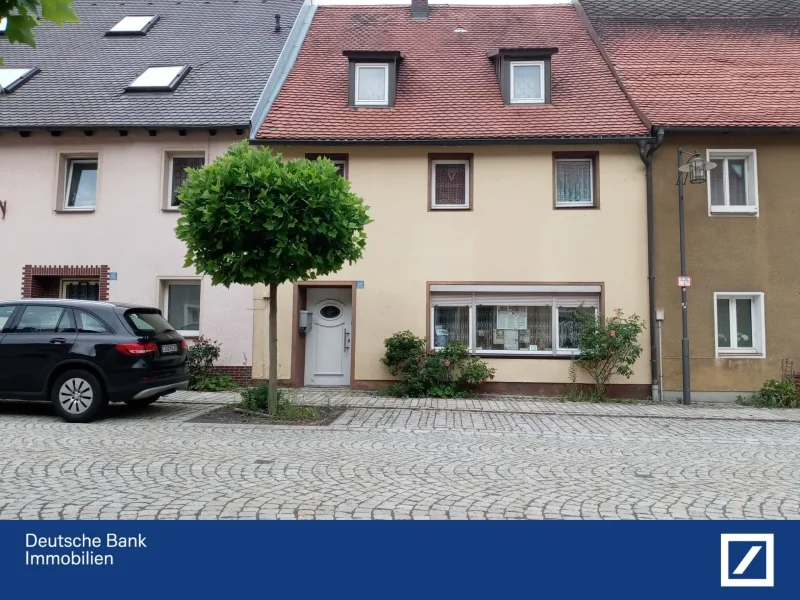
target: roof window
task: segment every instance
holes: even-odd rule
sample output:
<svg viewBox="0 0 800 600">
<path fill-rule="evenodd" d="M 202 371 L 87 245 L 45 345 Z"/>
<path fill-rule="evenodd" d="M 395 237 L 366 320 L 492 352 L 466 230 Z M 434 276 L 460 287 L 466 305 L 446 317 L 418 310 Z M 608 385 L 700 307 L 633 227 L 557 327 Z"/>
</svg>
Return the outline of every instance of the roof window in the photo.
<svg viewBox="0 0 800 600">
<path fill-rule="evenodd" d="M 5 93 L 10 93 L 19 87 L 39 71 L 39 68 L 0 68 L 0 92 Z"/>
<path fill-rule="evenodd" d="M 183 66 L 153 67 L 148 68 L 140 75 L 127 87 L 127 91 L 174 91 L 189 71 L 189 66 Z"/>
<path fill-rule="evenodd" d="M 106 34 L 109 36 L 137 35 L 145 35 L 152 27 L 158 19 L 158 16 L 155 15 L 151 16 L 126 16 L 112 27 Z"/>
<path fill-rule="evenodd" d="M 494 61 L 504 104 L 522 105 L 527 104 L 551 104 L 551 56 L 557 52 L 557 48 L 516 48 L 514 49 L 498 49 L 487 51 L 487 56 Z"/>
<path fill-rule="evenodd" d="M 343 54 L 349 58 L 349 106 L 354 107 L 370 107 L 377 108 L 394 106 L 395 102 L 398 66 L 403 57 L 402 53 L 396 52 L 345 51 Z"/>
</svg>

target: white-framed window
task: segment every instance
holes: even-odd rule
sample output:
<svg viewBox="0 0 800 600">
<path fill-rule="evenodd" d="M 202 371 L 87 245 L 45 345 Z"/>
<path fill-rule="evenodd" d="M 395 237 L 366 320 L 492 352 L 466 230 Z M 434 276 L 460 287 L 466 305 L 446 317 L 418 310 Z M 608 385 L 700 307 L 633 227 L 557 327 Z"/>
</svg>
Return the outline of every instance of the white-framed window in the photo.
<svg viewBox="0 0 800 600">
<path fill-rule="evenodd" d="M 65 171 L 65 180 L 63 206 L 64 211 L 90 211 L 95 209 L 97 196 L 98 162 L 98 157 L 72 157 L 66 158 Z"/>
<path fill-rule="evenodd" d="M 597 317 L 599 309 L 600 286 L 565 286 L 543 285 L 536 286 L 435 284 L 431 286 L 429 347 L 433 349 L 441 348 L 451 341 L 459 341 L 467 345 L 472 353 L 489 356 L 572 356 L 578 353 L 580 330 L 574 314 L 579 311 L 588 311 Z"/>
<path fill-rule="evenodd" d="M 545 103 L 545 65 L 543 61 L 512 61 L 510 64 L 510 103 Z"/>
<path fill-rule="evenodd" d="M 765 358 L 765 341 L 764 294 L 760 292 L 752 293 L 726 293 L 720 292 L 714 294 L 715 336 L 716 355 L 720 357 L 729 356 L 752 357 Z"/>
<path fill-rule="evenodd" d="M 470 159 L 434 159 L 430 161 L 431 175 L 431 209 L 465 209 L 470 207 Z"/>
<path fill-rule="evenodd" d="M 556 188 L 555 205 L 560 208 L 567 207 L 591 207 L 595 205 L 594 174 L 594 158 L 555 158 L 555 184 Z"/>
<path fill-rule="evenodd" d="M 179 66 L 151 67 L 146 69 L 127 86 L 126 91 L 174 91 L 187 74 L 189 70 L 188 65 L 181 65 Z"/>
<path fill-rule="evenodd" d="M 187 153 L 182 153 L 176 152 L 167 154 L 167 196 L 165 210 L 177 210 L 180 204 L 178 197 L 179 190 L 188 177 L 187 168 L 199 168 L 205 165 L 205 153 L 201 152 Z"/>
<path fill-rule="evenodd" d="M 354 66 L 355 71 L 354 92 L 354 105 L 388 105 L 389 101 L 389 65 L 380 63 L 356 63 Z"/>
<path fill-rule="evenodd" d="M 201 305 L 200 301 L 201 295 L 201 279 L 183 279 L 181 280 L 162 280 L 163 303 L 162 308 L 164 317 L 176 331 L 186 337 L 197 337 L 200 331 Z"/>
<path fill-rule="evenodd" d="M 741 214 L 758 215 L 758 195 L 757 162 L 756 150 L 707 150 L 707 159 L 718 166 L 709 172 L 708 181 L 709 214 Z"/>
</svg>

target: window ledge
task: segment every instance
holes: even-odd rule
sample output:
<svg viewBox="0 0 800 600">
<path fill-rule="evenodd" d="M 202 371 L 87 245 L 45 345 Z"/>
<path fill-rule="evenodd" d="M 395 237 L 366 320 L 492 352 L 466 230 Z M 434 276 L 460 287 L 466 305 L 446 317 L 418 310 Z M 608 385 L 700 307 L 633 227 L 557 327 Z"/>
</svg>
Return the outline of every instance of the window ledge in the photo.
<svg viewBox="0 0 800 600">
<path fill-rule="evenodd" d="M 591 209 L 598 208 L 596 204 L 592 203 L 556 203 L 555 206 L 556 209 Z"/>
<path fill-rule="evenodd" d="M 548 353 L 544 354 L 536 353 L 517 354 L 495 353 L 485 353 L 479 351 L 473 355 L 485 359 L 523 359 L 528 360 L 532 359 L 549 360 L 571 360 L 580 355 L 577 354 L 556 354 Z"/>
<path fill-rule="evenodd" d="M 179 208 L 175 207 L 163 207 L 162 210 L 162 212 L 166 212 L 175 213 L 179 212 Z"/>
<path fill-rule="evenodd" d="M 712 207 L 710 211 L 712 215 L 743 215 L 758 216 L 758 207 Z"/>
<path fill-rule="evenodd" d="M 59 214 L 78 213 L 90 213 L 95 212 L 95 208 L 61 208 L 54 211 Z"/>
<path fill-rule="evenodd" d="M 435 204 L 431 206 L 431 211 L 469 211 L 471 206 L 451 206 L 435 205 Z"/>
<path fill-rule="evenodd" d="M 746 352 L 748 351 L 729 350 L 725 350 L 717 349 L 717 358 L 731 358 L 754 359 L 752 358 L 761 359 L 766 357 L 762 352 L 758 351 Z"/>
</svg>

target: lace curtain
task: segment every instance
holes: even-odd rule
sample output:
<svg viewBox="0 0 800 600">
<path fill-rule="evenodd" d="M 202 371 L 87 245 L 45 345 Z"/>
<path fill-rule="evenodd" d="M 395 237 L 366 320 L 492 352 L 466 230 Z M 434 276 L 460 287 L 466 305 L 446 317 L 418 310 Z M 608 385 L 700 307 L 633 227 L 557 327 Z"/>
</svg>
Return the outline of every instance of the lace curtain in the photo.
<svg viewBox="0 0 800 600">
<path fill-rule="evenodd" d="M 357 100 L 367 102 L 382 102 L 387 100 L 386 95 L 386 84 L 387 70 L 383 67 L 358 67 L 358 81 Z"/>
<path fill-rule="evenodd" d="M 582 203 L 591 204 L 593 200 L 592 188 L 593 184 L 592 171 L 592 163 L 590 159 L 584 160 L 557 160 L 556 165 L 557 204 Z"/>
<path fill-rule="evenodd" d="M 512 67 L 513 71 L 513 98 L 522 100 L 543 99 L 542 89 L 541 66 L 537 65 L 519 65 Z"/>
</svg>

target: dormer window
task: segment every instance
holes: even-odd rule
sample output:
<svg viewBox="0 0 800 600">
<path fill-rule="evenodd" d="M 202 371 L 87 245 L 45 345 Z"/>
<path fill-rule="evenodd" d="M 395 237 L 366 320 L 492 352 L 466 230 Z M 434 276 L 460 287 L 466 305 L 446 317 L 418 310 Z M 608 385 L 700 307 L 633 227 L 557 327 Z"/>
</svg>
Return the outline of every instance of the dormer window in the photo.
<svg viewBox="0 0 800 600">
<path fill-rule="evenodd" d="M 387 106 L 389 98 L 389 64 L 363 63 L 356 63 L 355 68 L 354 105 L 380 105 Z"/>
<path fill-rule="evenodd" d="M 544 75 L 545 69 L 543 61 L 512 61 L 510 64 L 510 103 L 544 103 L 545 99 L 544 91 L 545 87 Z"/>
<path fill-rule="evenodd" d="M 348 105 L 355 108 L 385 108 L 394 106 L 396 93 L 398 66 L 403 57 L 400 52 L 345 51 L 344 55 L 349 58 L 349 94 Z"/>
<path fill-rule="evenodd" d="M 531 104 L 551 104 L 551 56 L 557 52 L 557 48 L 516 48 L 514 49 L 495 49 L 487 52 L 487 56 L 494 62 L 504 104 L 518 105 Z"/>
</svg>

